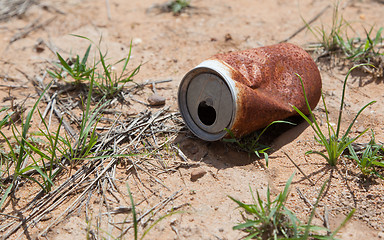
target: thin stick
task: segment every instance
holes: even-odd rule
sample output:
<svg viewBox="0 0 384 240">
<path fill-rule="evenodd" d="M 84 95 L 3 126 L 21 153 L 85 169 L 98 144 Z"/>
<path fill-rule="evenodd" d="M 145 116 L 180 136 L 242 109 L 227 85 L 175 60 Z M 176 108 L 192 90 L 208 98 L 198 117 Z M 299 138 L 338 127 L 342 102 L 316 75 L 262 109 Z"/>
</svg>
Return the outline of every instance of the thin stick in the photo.
<svg viewBox="0 0 384 240">
<path fill-rule="evenodd" d="M 152 81 L 148 80 L 141 84 L 139 84 L 140 86 L 151 85 L 160 83 L 164 83 L 173 81 L 173 79 L 169 78 L 171 79 L 166 79 L 162 80 Z"/>
<path fill-rule="evenodd" d="M 140 222 L 142 218 L 143 218 L 150 213 L 159 206 L 162 205 L 162 207 L 166 205 L 170 200 L 174 199 L 177 194 L 181 191 L 183 190 L 181 189 L 177 191 L 169 197 L 165 199 L 161 202 L 155 205 L 155 206 L 148 210 L 143 214 L 139 217 L 137 218 L 137 222 Z M 123 231 L 122 232 L 118 238 L 122 238 L 122 236 L 124 236 L 133 225 L 131 225 L 128 227 Z"/>
<path fill-rule="evenodd" d="M 12 85 L 0 84 L 0 87 L 13 88 L 29 88 L 27 86 L 19 85 Z"/>
<path fill-rule="evenodd" d="M 296 189 L 300 197 L 308 206 L 309 204 L 309 207 L 313 209 L 314 207 L 312 203 L 308 200 L 300 190 L 297 186 Z M 324 222 L 324 218 L 318 213 L 317 209 L 315 209 L 315 212 L 320 219 Z"/>
<path fill-rule="evenodd" d="M 179 156 L 179 157 L 187 163 L 189 163 L 188 159 L 185 154 L 181 151 L 182 150 L 175 146 L 172 146 L 172 148 L 176 149 Z"/>
<path fill-rule="evenodd" d="M 30 33 L 40 28 L 41 28 L 46 25 L 50 24 L 56 17 L 57 16 L 55 16 L 40 24 L 38 24 L 39 20 L 40 19 L 35 20 L 35 21 L 28 25 L 20 32 L 14 35 L 11 39 L 9 43 L 10 44 L 16 41 L 25 37 Z"/>
<path fill-rule="evenodd" d="M 327 232 L 329 236 L 330 233 L 330 229 L 329 218 L 329 214 L 327 205 L 325 205 L 324 208 L 324 224 L 327 229 L 328 229 Z"/>
<path fill-rule="evenodd" d="M 310 183 L 312 186 L 316 186 L 315 185 L 312 181 L 301 169 L 290 157 L 285 151 L 282 151 L 294 165 L 304 176 Z"/>
<path fill-rule="evenodd" d="M 0 78 L 4 79 L 6 81 L 10 80 L 11 81 L 19 81 L 19 79 L 17 78 L 6 75 L 0 74 Z M 5 86 L 10 87 L 8 85 L 4 85 L 5 88 Z M 10 86 L 12 86 L 11 84 Z"/>
<path fill-rule="evenodd" d="M 307 23 L 295 32 L 292 35 L 285 39 L 280 42 L 281 43 L 286 42 L 293 38 L 294 37 L 309 26 L 311 24 L 318 19 L 321 15 L 325 13 L 325 12 L 330 6 L 331 5 L 327 5 L 325 8 L 312 19 Z"/>
<path fill-rule="evenodd" d="M 111 20 L 111 16 L 110 7 L 109 0 L 104 1 L 106 2 L 107 13 L 108 19 L 109 20 Z"/>
<path fill-rule="evenodd" d="M 91 188 L 91 187 L 95 185 L 99 180 L 105 173 L 105 172 L 109 170 L 109 168 L 117 162 L 117 158 L 113 158 L 102 172 L 93 180 L 91 184 L 90 183 L 87 187 L 72 203 L 53 221 L 41 232 L 40 231 L 39 237 L 40 237 L 46 234 L 51 227 L 55 225 L 58 221 L 60 219 L 68 212 L 79 203 L 80 203 L 85 195 Z"/>
<path fill-rule="evenodd" d="M 10 218 L 14 218 L 19 219 L 21 218 L 17 216 L 7 215 L 9 214 L 0 213 L 0 215 L 5 216 Z"/>
</svg>

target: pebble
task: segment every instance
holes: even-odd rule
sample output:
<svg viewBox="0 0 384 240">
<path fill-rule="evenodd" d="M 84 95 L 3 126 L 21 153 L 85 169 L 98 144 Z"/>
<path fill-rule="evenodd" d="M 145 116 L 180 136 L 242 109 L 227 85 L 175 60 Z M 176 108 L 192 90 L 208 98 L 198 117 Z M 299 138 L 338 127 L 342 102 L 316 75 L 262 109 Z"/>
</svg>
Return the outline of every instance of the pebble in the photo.
<svg viewBox="0 0 384 240">
<path fill-rule="evenodd" d="M 157 94 L 154 94 L 152 95 L 147 99 L 149 104 L 152 106 L 155 106 L 164 105 L 166 100 L 165 98 Z"/>
<path fill-rule="evenodd" d="M 204 176 L 207 172 L 207 171 L 201 168 L 200 168 L 193 170 L 191 173 L 191 178 L 190 178 L 192 182 L 194 182 L 198 180 L 200 178 Z"/>
<path fill-rule="evenodd" d="M 138 38 L 134 38 L 132 41 L 132 45 L 138 45 L 142 43 L 142 39 Z"/>
<path fill-rule="evenodd" d="M 384 239 L 384 232 L 380 232 L 379 231 L 378 236 L 380 239 Z"/>
<path fill-rule="evenodd" d="M 365 127 L 364 126 L 360 126 L 356 131 L 357 133 L 361 133 L 365 131 Z"/>
</svg>

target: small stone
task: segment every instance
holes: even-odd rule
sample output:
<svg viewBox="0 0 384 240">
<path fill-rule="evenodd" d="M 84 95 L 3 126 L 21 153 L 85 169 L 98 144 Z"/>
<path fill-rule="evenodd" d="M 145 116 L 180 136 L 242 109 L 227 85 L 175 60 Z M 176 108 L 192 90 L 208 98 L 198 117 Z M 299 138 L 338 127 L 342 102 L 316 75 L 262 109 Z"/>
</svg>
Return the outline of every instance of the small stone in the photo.
<svg viewBox="0 0 384 240">
<path fill-rule="evenodd" d="M 227 42 L 232 40 L 232 37 L 230 33 L 227 33 L 224 38 L 225 38 L 226 43 Z"/>
<path fill-rule="evenodd" d="M 138 38 L 134 38 L 132 41 L 132 45 L 135 45 L 133 46 L 138 45 L 142 43 L 142 39 Z"/>
<path fill-rule="evenodd" d="M 379 231 L 378 236 L 380 239 L 384 239 L 384 232 L 380 232 Z"/>
<path fill-rule="evenodd" d="M 200 178 L 204 176 L 207 172 L 206 170 L 199 168 L 200 169 L 196 169 L 191 172 L 191 181 L 194 182 L 198 180 Z"/>
<path fill-rule="evenodd" d="M 164 105 L 166 100 L 165 98 L 159 95 L 155 94 L 152 95 L 147 99 L 149 104 L 152 106 L 155 106 Z"/>
<path fill-rule="evenodd" d="M 34 50 L 38 53 L 40 53 L 44 51 L 45 49 L 45 44 L 44 42 L 40 37 L 37 41 L 37 42 L 34 47 Z"/>
<path fill-rule="evenodd" d="M 356 131 L 357 133 L 361 133 L 365 131 L 365 127 L 364 126 L 360 126 Z"/>
</svg>

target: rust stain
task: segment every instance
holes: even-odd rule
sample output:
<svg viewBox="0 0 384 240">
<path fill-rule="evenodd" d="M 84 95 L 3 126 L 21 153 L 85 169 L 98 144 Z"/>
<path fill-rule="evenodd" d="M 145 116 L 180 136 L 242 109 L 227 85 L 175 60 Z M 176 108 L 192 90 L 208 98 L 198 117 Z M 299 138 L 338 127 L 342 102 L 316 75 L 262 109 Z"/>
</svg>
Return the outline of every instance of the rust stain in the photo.
<svg viewBox="0 0 384 240">
<path fill-rule="evenodd" d="M 234 70 L 231 72 L 232 78 L 236 83 L 237 95 L 237 110 L 235 120 L 232 129 L 235 135 L 239 137 L 266 126 L 273 121 L 283 119 L 297 114 L 290 105 L 298 107 L 302 111 L 308 115 L 308 112 L 300 81 L 296 73 L 302 77 L 308 100 L 312 109 L 316 106 L 320 98 L 322 85 L 319 71 L 315 63 L 307 52 L 297 46 L 287 43 L 280 44 L 237 52 L 216 55 L 211 58 L 224 62 Z"/>
</svg>

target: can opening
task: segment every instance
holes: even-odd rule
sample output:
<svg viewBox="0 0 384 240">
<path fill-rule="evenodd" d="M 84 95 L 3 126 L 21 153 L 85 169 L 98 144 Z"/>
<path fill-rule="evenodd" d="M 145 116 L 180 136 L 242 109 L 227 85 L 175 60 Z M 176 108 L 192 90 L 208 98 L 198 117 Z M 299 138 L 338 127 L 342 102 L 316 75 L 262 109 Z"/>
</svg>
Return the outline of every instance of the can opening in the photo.
<svg viewBox="0 0 384 240">
<path fill-rule="evenodd" d="M 223 69 L 224 73 L 211 68 L 211 67 L 199 66 L 187 73 L 182 80 L 179 87 L 178 96 L 178 100 L 180 112 L 188 128 L 197 136 L 202 139 L 209 141 L 215 141 L 224 137 L 227 133 L 226 128 L 231 128 L 233 118 L 236 112 L 235 90 L 233 81 Z"/>
<path fill-rule="evenodd" d="M 211 126 L 216 120 L 216 111 L 213 107 L 208 105 L 206 101 L 201 101 L 198 107 L 198 116 L 202 123 L 208 126 Z"/>
</svg>

